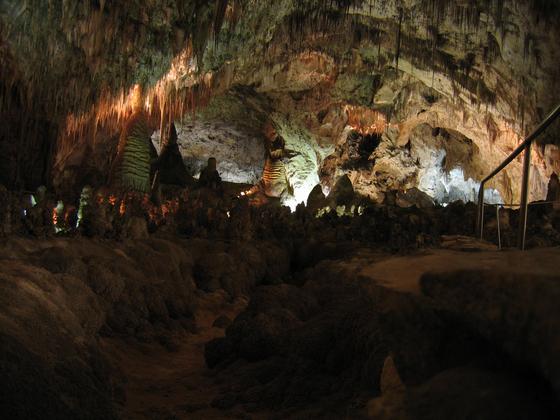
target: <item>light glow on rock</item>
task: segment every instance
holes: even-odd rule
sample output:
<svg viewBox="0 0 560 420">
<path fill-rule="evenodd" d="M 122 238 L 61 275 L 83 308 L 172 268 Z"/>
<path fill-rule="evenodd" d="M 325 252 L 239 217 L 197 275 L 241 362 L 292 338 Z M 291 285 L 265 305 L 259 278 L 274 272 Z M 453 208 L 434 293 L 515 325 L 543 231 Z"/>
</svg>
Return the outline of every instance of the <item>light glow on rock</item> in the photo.
<svg viewBox="0 0 560 420">
<path fill-rule="evenodd" d="M 310 176 L 297 184 L 293 186 L 294 194 L 286 197 L 282 200 L 282 204 L 290 208 L 293 213 L 297 206 L 301 203 L 307 204 L 307 200 L 310 193 L 313 189 L 319 182 L 318 175 L 314 176 L 316 177 Z"/>
<path fill-rule="evenodd" d="M 480 183 L 471 178 L 465 179 L 463 168 L 455 168 L 447 173 L 440 167 L 433 167 L 423 173 L 420 179 L 418 188 L 429 195 L 440 204 L 445 205 L 458 200 L 465 202 L 476 202 L 478 198 L 478 194 Z M 498 190 L 490 188 L 484 190 L 484 198 L 486 203 L 491 204 L 503 204 L 503 200 Z"/>
<path fill-rule="evenodd" d="M 363 135 L 382 134 L 386 129 L 388 124 L 386 116 L 381 112 L 364 107 L 347 105 L 345 106 L 345 110 L 348 116 L 348 125 L 354 130 Z"/>
<path fill-rule="evenodd" d="M 298 204 L 302 203 L 306 204 L 309 194 L 314 187 L 320 183 L 319 174 L 319 166 L 317 152 L 318 146 L 316 141 L 308 131 L 297 126 L 281 116 L 277 116 L 276 121 L 278 128 L 278 133 L 284 138 L 286 152 L 288 157 L 284 159 L 284 163 L 289 185 L 294 194 L 282 199 L 282 204 L 289 207 L 294 212 Z"/>
</svg>

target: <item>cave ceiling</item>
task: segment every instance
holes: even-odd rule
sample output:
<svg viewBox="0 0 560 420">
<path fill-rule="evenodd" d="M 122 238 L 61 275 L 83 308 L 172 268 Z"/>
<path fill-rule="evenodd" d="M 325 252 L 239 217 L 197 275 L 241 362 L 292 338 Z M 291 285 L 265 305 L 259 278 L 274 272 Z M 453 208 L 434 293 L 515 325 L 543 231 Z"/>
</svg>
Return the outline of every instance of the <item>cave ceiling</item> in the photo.
<svg viewBox="0 0 560 420">
<path fill-rule="evenodd" d="M 380 126 L 390 147 L 405 148 L 423 125 L 459 133 L 472 141 L 485 162 L 477 162 L 464 170 L 479 176 L 495 167 L 559 101 L 560 79 L 559 26 L 560 6 L 556 0 L 280 0 L 275 2 L 260 0 L 148 0 L 120 1 L 4 0 L 0 1 L 0 106 L 3 113 L 16 107 L 53 126 L 50 167 L 54 172 L 83 159 L 84 150 L 108 150 L 102 143 L 110 143 L 127 111 L 129 90 L 138 83 L 146 88 L 146 106 L 164 128 L 165 123 L 186 116 L 217 101 L 222 104 L 221 114 L 234 128 L 252 130 L 270 115 L 304 145 L 292 145 L 303 162 L 313 162 L 314 180 L 319 181 L 322 163 L 338 149 L 350 119 L 366 131 Z M 546 179 L 557 167 L 555 146 L 542 144 L 533 158 L 539 176 L 533 188 L 541 195 Z M 497 188 L 514 201 L 517 192 L 505 192 L 520 175 L 520 165 L 514 165 Z M 345 172 L 366 191 L 376 169 Z M 558 143 L 555 127 L 543 143 Z M 28 134 L 27 147 L 33 149 L 33 133 Z M 412 184 L 404 177 L 395 187 Z M 330 175 L 341 174 L 339 166 Z"/>
</svg>

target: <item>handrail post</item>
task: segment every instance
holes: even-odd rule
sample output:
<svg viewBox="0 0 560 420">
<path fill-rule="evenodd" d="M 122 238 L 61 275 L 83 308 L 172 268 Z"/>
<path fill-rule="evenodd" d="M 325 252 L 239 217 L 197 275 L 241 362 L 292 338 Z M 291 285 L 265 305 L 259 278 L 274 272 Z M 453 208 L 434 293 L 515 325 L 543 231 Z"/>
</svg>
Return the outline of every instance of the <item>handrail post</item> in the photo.
<svg viewBox="0 0 560 420">
<path fill-rule="evenodd" d="M 525 149 L 523 165 L 523 173 L 521 195 L 521 201 L 519 225 L 518 238 L 518 245 L 521 250 L 525 249 L 526 230 L 527 222 L 528 200 L 528 191 L 530 175 L 531 153 L 531 149 L 532 143 L 529 143 Z"/>
<path fill-rule="evenodd" d="M 497 168 L 481 181 L 478 200 L 477 220 L 476 232 L 482 240 L 483 235 L 484 219 L 484 186 L 486 182 L 490 180 L 501 171 L 522 153 L 525 152 L 521 198 L 520 222 L 518 239 L 519 247 L 523 250 L 525 246 L 526 229 L 527 221 L 528 190 L 530 171 L 530 157 L 532 142 L 542 134 L 556 119 L 560 117 L 560 105 L 558 105 L 541 123 Z"/>
<path fill-rule="evenodd" d="M 498 243 L 498 249 L 500 250 L 502 249 L 501 238 L 500 218 L 500 205 L 498 204 L 496 204 L 496 213 L 497 223 Z"/>
<path fill-rule="evenodd" d="M 477 222 L 476 227 L 479 238 L 482 239 L 483 237 L 484 212 L 484 181 L 480 184 L 478 197 L 477 218 Z"/>
</svg>

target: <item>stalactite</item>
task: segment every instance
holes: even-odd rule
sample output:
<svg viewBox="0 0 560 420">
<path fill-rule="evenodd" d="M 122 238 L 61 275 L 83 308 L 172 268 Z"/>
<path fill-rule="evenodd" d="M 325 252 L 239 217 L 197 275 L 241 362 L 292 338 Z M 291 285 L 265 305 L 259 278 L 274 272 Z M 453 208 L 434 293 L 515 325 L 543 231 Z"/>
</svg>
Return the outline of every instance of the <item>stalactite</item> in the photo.
<svg viewBox="0 0 560 420">
<path fill-rule="evenodd" d="M 233 0 L 233 4 L 231 8 L 231 12 L 228 16 L 227 15 L 230 26 L 231 30 L 235 29 L 242 15 L 243 11 L 243 0 Z"/>
<path fill-rule="evenodd" d="M 398 76 L 399 66 L 399 60 L 401 49 L 401 37 L 403 18 L 403 12 L 404 14 L 403 8 L 399 8 L 398 24 L 398 28 L 396 45 L 395 62 L 396 73 Z"/>
<path fill-rule="evenodd" d="M 502 34 L 504 33 L 503 28 L 503 22 L 504 4 L 505 0 L 494 0 L 495 2 L 495 7 L 494 18 L 496 22 L 497 27 L 502 29 Z"/>
<path fill-rule="evenodd" d="M 432 89 L 434 87 L 435 71 L 435 66 L 434 66 L 437 43 L 438 36 L 437 29 L 435 26 L 430 26 L 428 27 L 428 31 L 430 34 L 432 39 L 431 54 L 431 60 L 432 78 L 431 85 Z"/>
<path fill-rule="evenodd" d="M 115 2 L 98 1 L 86 2 L 63 2 L 31 0 L 19 3 L 14 25 L 18 28 L 10 42 L 11 46 L 26 46 L 36 56 L 21 61 L 22 79 L 27 82 L 17 91 L 26 107 L 35 102 L 42 103 L 48 112 L 59 116 L 68 114 L 69 125 L 63 134 L 77 143 L 84 137 L 92 137 L 95 142 L 101 129 L 116 127 L 123 117 L 126 93 L 132 84 L 139 81 L 147 86 L 154 85 L 165 72 L 169 55 L 157 63 L 140 65 L 132 59 L 141 57 L 143 49 L 151 47 L 150 41 L 176 52 L 188 41 L 192 47 L 192 56 L 201 64 L 208 39 L 213 36 L 215 43 L 225 38 L 220 30 L 225 21 L 229 35 L 241 17 L 242 6 L 250 3 L 241 0 L 205 2 L 176 1 L 176 20 L 169 23 L 170 32 L 178 28 L 186 32 L 178 37 L 178 48 L 170 47 L 171 43 L 138 16 L 128 15 L 127 7 Z M 447 74 L 453 81 L 455 95 L 464 94 L 465 89 L 482 102 L 495 102 L 496 98 L 488 88 L 481 74 L 480 64 L 469 59 L 463 62 L 445 53 L 440 36 L 440 25 L 454 22 L 463 32 L 479 26 L 481 13 L 488 13 L 498 28 L 503 27 L 508 8 L 504 6 L 504 0 L 469 1 L 435 0 L 421 0 L 424 6 L 414 10 L 414 18 L 409 17 L 409 9 L 400 9 L 395 58 L 395 67 L 398 74 L 400 60 L 409 59 L 414 68 L 431 69 L 433 88 L 436 73 Z M 365 24 L 352 14 L 352 8 L 361 6 L 363 2 L 356 0 L 305 0 L 290 2 L 291 8 L 280 25 L 282 32 L 257 53 L 263 54 L 265 64 L 269 65 L 282 54 L 300 52 L 312 37 L 347 31 L 350 26 L 356 38 L 346 41 L 352 45 L 371 39 L 377 46 L 377 69 L 381 71 L 386 55 L 382 49 L 381 28 L 369 33 Z M 199 79 L 198 86 L 180 86 L 158 91 L 157 97 L 149 100 L 152 112 L 158 113 L 162 130 L 174 116 L 178 117 L 202 104 L 211 89 Z M 489 33 L 484 52 L 483 62 L 489 66 L 502 54 L 494 35 L 499 30 L 489 26 L 488 31 L 480 29 L 481 33 Z M 70 62 L 68 72 L 76 76 L 71 80 L 64 80 L 57 73 L 56 52 L 77 51 Z M 531 72 L 538 73 L 543 57 L 535 39 L 528 39 L 524 55 L 531 59 Z M 527 7 L 537 10 L 542 18 L 558 9 L 554 0 L 531 0 Z M 425 22 L 429 29 L 427 40 L 409 30 L 409 22 Z M 52 35 L 47 25 L 60 22 L 60 39 Z M 121 57 L 119 65 L 108 65 L 109 57 Z M 98 33 L 103 33 L 112 43 L 104 46 Z M 0 97 L 0 107 L 9 106 L 4 92 Z M 65 139 L 62 148 L 77 146 Z"/>
<path fill-rule="evenodd" d="M 226 12 L 228 5 L 228 0 L 216 0 L 216 3 L 214 15 L 214 42 L 218 43 L 218 37 L 222 28 L 226 14 Z"/>
<path fill-rule="evenodd" d="M 381 65 L 381 49 L 382 37 L 380 32 L 377 39 L 377 70 L 380 70 L 382 66 Z"/>
</svg>

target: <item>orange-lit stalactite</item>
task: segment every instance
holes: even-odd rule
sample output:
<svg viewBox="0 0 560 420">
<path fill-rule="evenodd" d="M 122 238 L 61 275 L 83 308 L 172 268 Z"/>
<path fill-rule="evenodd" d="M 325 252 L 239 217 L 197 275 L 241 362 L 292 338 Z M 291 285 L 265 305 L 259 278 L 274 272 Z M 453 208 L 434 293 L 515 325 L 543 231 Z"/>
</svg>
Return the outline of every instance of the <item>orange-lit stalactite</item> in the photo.
<svg viewBox="0 0 560 420">
<path fill-rule="evenodd" d="M 193 111 L 199 106 L 204 106 L 209 100 L 212 91 L 213 77 L 211 73 L 197 74 L 197 67 L 192 52 L 192 48 L 189 44 L 173 61 L 169 72 L 164 76 L 151 88 L 146 91 L 143 100 L 144 111 L 148 114 L 151 124 L 155 128 L 166 129 L 170 123 L 183 116 L 187 111 Z M 56 158 L 55 167 L 62 167 L 77 147 L 82 147 L 88 144 L 94 146 L 98 141 L 98 134 L 102 132 L 107 137 L 119 131 L 121 126 L 133 112 L 135 100 L 135 92 L 140 88 L 137 84 L 127 91 L 123 90 L 116 95 L 109 91 L 101 92 L 97 103 L 84 113 L 67 115 L 65 123 L 65 129 L 61 131 Z"/>
<path fill-rule="evenodd" d="M 381 112 L 364 107 L 347 105 L 345 109 L 348 116 L 348 125 L 358 132 L 363 135 L 382 134 L 387 129 L 388 125 L 386 116 Z"/>
</svg>

